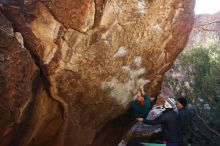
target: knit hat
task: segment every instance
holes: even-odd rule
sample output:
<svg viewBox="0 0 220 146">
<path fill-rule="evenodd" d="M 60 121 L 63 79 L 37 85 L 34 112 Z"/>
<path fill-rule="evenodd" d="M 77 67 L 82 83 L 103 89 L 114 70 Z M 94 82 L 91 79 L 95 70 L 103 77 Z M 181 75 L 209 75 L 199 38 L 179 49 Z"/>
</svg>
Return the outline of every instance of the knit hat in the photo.
<svg viewBox="0 0 220 146">
<path fill-rule="evenodd" d="M 182 106 L 186 107 L 187 103 L 187 102 L 186 98 L 182 97 L 181 97 L 177 99 L 178 102 L 182 104 Z"/>
<path fill-rule="evenodd" d="M 170 97 L 166 98 L 166 100 L 164 106 L 166 108 L 175 108 L 176 106 L 176 102 L 174 98 Z"/>
</svg>

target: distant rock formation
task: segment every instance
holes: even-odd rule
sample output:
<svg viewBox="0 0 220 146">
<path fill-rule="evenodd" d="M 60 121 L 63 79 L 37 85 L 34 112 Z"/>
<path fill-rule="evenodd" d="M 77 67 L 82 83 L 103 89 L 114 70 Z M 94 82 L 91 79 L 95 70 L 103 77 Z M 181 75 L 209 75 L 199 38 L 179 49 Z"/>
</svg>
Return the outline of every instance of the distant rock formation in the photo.
<svg viewBox="0 0 220 146">
<path fill-rule="evenodd" d="M 184 51 L 188 51 L 186 50 L 192 48 L 197 44 L 201 43 L 205 43 L 208 39 L 220 39 L 220 12 L 218 12 L 212 15 L 204 14 L 195 15 L 194 23 L 193 28 L 191 32 L 186 46 L 184 50 Z M 185 72 L 183 68 L 180 66 L 179 66 L 179 62 L 178 59 L 177 59 L 174 64 L 179 67 L 178 67 L 177 71 L 171 71 L 171 70 L 166 73 L 166 77 L 168 78 L 171 77 L 178 80 L 178 81 L 182 81 L 183 80 L 185 76 Z M 170 83 L 164 83 L 162 87 L 163 92 L 168 96 L 174 96 L 174 92 L 172 87 L 168 85 Z"/>
<path fill-rule="evenodd" d="M 157 1 L 139 0 L 82 0 L 18 0 L 5 2 L 0 5 L 1 12 L 0 19 L 0 85 L 1 89 L 0 100 L 0 146 L 83 146 L 87 145 L 100 146 L 111 146 L 115 145 L 125 129 L 129 124 L 129 116 L 123 115 L 128 109 L 131 102 L 135 97 L 140 87 L 146 85 L 149 95 L 158 95 L 165 73 L 172 65 L 177 56 L 184 48 L 193 25 L 194 9 L 194 0 L 161 0 Z"/>
<path fill-rule="evenodd" d="M 219 39 L 220 37 L 220 12 L 218 12 L 212 15 L 205 14 L 195 15 L 194 23 L 193 28 L 193 29 L 190 34 L 190 36 L 188 42 L 186 46 L 186 48 L 191 48 L 197 43 L 202 43 L 206 42 L 207 39 L 214 38 Z"/>
</svg>

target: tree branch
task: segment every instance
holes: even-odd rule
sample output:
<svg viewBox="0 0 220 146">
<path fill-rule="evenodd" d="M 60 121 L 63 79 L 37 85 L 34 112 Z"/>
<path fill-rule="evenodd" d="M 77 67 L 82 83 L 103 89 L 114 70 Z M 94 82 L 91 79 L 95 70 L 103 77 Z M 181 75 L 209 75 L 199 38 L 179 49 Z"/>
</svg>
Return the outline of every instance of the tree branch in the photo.
<svg viewBox="0 0 220 146">
<path fill-rule="evenodd" d="M 220 134 L 209 126 L 208 125 L 204 119 L 199 115 L 195 105 L 194 104 L 195 111 L 197 116 L 209 130 L 215 134 L 215 135 L 220 136 Z"/>
<path fill-rule="evenodd" d="M 194 27 L 195 28 L 203 26 L 210 25 L 216 23 L 220 23 L 220 20 L 216 20 L 218 21 L 215 21 L 203 24 L 200 24 Z"/>
<path fill-rule="evenodd" d="M 220 31 L 220 30 L 215 29 L 211 29 L 201 28 L 205 31 Z"/>
</svg>

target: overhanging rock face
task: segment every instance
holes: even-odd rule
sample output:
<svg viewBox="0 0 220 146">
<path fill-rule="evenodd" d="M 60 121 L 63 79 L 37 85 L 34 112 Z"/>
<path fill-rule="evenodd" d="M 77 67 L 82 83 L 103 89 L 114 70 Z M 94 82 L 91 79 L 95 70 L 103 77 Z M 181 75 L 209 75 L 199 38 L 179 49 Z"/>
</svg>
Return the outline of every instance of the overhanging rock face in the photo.
<svg viewBox="0 0 220 146">
<path fill-rule="evenodd" d="M 15 79 L 11 79 L 4 83 L 9 86 L 16 83 L 25 88 L 21 91 L 24 92 L 19 98 L 22 102 L 22 106 L 18 105 L 9 105 L 16 111 L 25 111 L 22 116 L 24 117 L 20 124 L 13 126 L 16 122 L 12 117 L 11 121 L 4 120 L 0 123 L 1 133 L 2 145 L 9 145 L 16 141 L 16 145 L 23 146 L 33 145 L 36 146 L 83 146 L 88 144 L 97 146 L 106 145 L 112 146 L 113 136 L 117 134 L 117 130 L 111 133 L 111 129 L 125 125 L 117 125 L 117 120 L 111 124 L 110 120 L 115 119 L 127 110 L 131 102 L 141 86 L 146 85 L 149 95 L 158 95 L 164 74 L 171 66 L 177 55 L 181 52 L 185 45 L 192 27 L 194 14 L 194 0 L 89 0 L 80 1 L 78 0 L 19 0 L 16 2 L 9 1 L 1 6 L 1 11 L 6 17 L 2 16 L 1 23 L 4 23 L 10 31 L 11 39 L 21 38 L 13 41 L 18 47 L 26 50 L 26 55 L 30 58 L 19 56 L 22 61 L 18 64 L 31 70 L 27 76 L 25 70 L 19 71 L 12 65 L 9 71 L 15 74 L 23 74 Z M 3 102 L 6 106 L 16 98 L 16 93 L 20 91 L 4 88 L 5 92 L 2 93 L 1 97 L 8 98 Z M 8 49 L 9 46 L 3 46 L 0 53 L 4 55 L 4 53 L 13 54 L 13 50 Z M 8 76 L 1 71 L 1 77 L 6 78 Z M 29 60 L 34 65 L 24 64 Z M 0 66 L 4 66 L 6 62 L 2 61 Z M 7 95 L 6 91 L 14 94 Z M 5 43 L 1 41 L 1 46 Z M 35 83 L 37 79 L 37 88 Z M 13 117 L 17 115 L 11 115 Z"/>
</svg>

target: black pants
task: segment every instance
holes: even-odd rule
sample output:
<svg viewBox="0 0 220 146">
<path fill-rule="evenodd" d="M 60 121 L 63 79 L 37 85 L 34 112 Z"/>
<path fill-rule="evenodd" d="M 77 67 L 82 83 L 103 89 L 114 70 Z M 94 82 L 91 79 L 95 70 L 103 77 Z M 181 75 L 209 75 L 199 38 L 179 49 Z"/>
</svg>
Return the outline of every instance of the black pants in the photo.
<svg viewBox="0 0 220 146">
<path fill-rule="evenodd" d="M 128 142 L 127 146 L 144 146 L 144 145 L 137 141 L 132 141 Z"/>
</svg>

